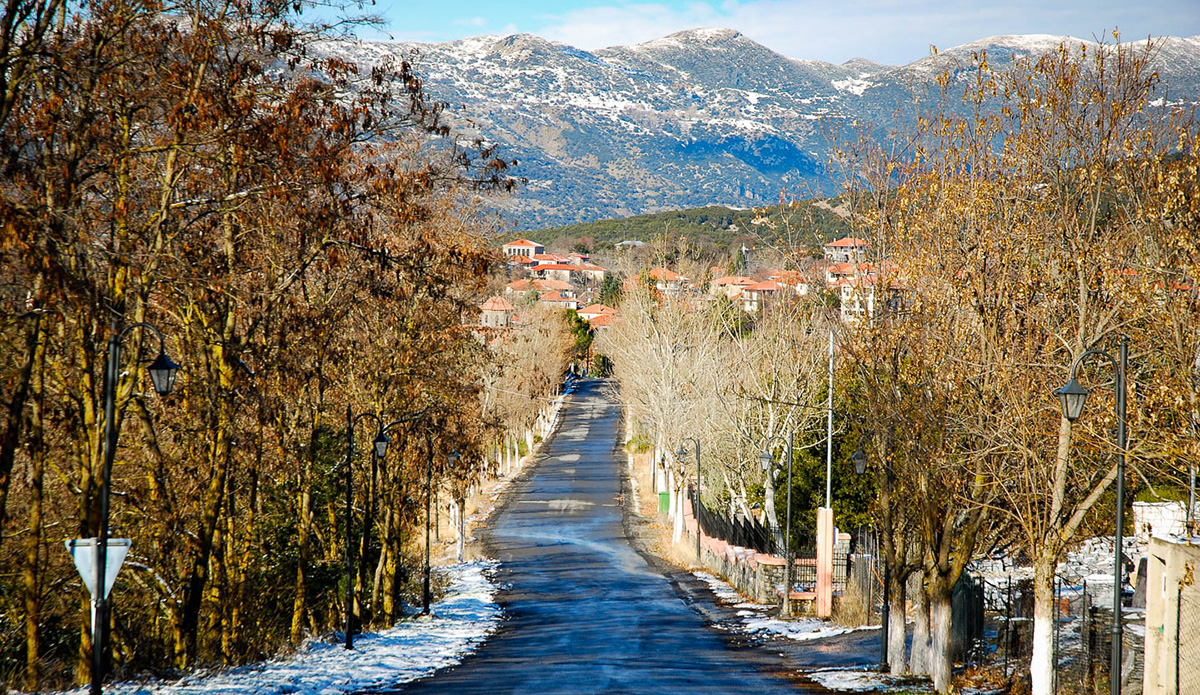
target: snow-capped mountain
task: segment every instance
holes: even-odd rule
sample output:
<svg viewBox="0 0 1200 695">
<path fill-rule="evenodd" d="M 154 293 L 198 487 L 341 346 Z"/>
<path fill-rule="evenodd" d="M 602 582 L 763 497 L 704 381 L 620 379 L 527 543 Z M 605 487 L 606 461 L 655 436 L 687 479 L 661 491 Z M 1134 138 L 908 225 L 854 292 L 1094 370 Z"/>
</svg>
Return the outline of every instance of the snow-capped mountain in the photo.
<svg viewBox="0 0 1200 695">
<path fill-rule="evenodd" d="M 827 155 L 840 125 L 854 120 L 884 128 L 942 68 L 986 49 L 991 66 L 1002 68 L 1018 56 L 1049 51 L 1062 42 L 1096 44 L 1066 37 L 1040 35 L 994 37 L 948 49 L 904 66 L 889 66 L 858 58 L 840 65 L 784 57 L 731 29 L 692 29 L 641 44 L 589 52 L 529 35 L 484 36 L 437 44 L 370 42 L 330 44 L 327 49 L 366 66 L 391 56 L 413 59 L 431 97 L 461 108 L 456 126 L 463 135 L 501 143 L 503 156 L 520 161 L 516 172 L 530 182 L 503 203 L 521 229 L 712 204 L 747 206 L 775 201 L 781 191 L 825 193 L 836 190 L 835 175 L 827 169 Z M 1162 39 L 1156 65 L 1171 101 L 1200 99 L 1200 37 Z"/>
</svg>

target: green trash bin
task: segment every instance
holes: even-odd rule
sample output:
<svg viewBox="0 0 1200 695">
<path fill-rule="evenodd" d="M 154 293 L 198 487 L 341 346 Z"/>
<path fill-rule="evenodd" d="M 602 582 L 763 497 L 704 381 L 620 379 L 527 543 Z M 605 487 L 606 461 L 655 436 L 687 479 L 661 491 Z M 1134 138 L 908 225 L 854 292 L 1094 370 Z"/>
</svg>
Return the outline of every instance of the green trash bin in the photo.
<svg viewBox="0 0 1200 695">
<path fill-rule="evenodd" d="M 658 511 L 660 515 L 665 515 L 669 510 L 670 503 L 669 500 L 669 491 L 659 491 L 659 498 Z"/>
</svg>

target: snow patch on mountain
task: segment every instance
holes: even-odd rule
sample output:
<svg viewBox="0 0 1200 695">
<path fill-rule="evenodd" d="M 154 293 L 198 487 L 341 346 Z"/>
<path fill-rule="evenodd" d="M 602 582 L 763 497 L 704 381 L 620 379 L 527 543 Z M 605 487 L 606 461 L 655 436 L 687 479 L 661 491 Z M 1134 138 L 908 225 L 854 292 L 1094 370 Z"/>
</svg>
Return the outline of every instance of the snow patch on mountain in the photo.
<svg viewBox="0 0 1200 695">
<path fill-rule="evenodd" d="M 843 80 L 835 80 L 831 81 L 832 86 L 839 91 L 848 92 L 857 96 L 862 96 L 868 88 L 875 86 L 876 84 L 860 77 L 858 78 L 850 78 Z"/>
</svg>

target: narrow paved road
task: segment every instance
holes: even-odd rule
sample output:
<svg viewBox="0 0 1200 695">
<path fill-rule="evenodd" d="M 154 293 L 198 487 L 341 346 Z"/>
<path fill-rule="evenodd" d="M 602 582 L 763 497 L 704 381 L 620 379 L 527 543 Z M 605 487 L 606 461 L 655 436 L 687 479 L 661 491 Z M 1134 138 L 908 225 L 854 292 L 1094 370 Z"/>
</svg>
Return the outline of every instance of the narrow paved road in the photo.
<svg viewBox="0 0 1200 695">
<path fill-rule="evenodd" d="M 501 629 L 460 666 L 407 686 L 403 693 L 652 693 L 656 695 L 743 692 L 759 695 L 797 692 L 784 678 L 769 673 L 770 666 L 757 663 L 754 650 L 729 649 L 722 634 L 706 625 L 704 618 L 686 603 L 663 575 L 653 570 L 629 544 L 622 523 L 621 484 L 625 456 L 619 449 L 619 411 L 604 395 L 603 382 L 586 381 L 564 406 L 557 434 L 543 446 L 539 463 L 527 478 L 516 483 L 507 503 L 492 521 L 483 538 L 489 555 L 502 563 L 497 580 L 505 589 L 499 597 L 507 616 Z"/>
</svg>

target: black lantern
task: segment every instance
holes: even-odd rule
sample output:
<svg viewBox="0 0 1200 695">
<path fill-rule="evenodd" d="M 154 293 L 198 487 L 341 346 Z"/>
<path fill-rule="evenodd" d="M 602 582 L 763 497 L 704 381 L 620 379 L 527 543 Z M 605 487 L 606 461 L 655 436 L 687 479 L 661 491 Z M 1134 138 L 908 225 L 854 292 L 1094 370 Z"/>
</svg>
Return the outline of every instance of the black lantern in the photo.
<svg viewBox="0 0 1200 695">
<path fill-rule="evenodd" d="M 759 458 L 761 467 L 763 471 L 769 470 L 774 462 L 773 456 L 768 451 L 763 451 Z"/>
<path fill-rule="evenodd" d="M 381 459 L 385 458 L 390 440 L 382 430 L 381 430 L 374 439 L 373 443 L 376 456 Z"/>
<path fill-rule="evenodd" d="M 681 445 L 679 449 L 675 452 L 677 460 L 682 461 L 686 460 L 687 456 L 687 452 L 683 446 Z"/>
<path fill-rule="evenodd" d="M 853 462 L 855 473 L 861 475 L 865 473 L 867 464 L 867 458 L 860 445 L 851 456 L 851 461 Z"/>
<path fill-rule="evenodd" d="M 1080 384 L 1072 374 L 1067 384 L 1054 392 L 1060 400 L 1063 414 L 1071 422 L 1078 420 L 1081 415 L 1086 399 L 1090 392 Z"/>
<path fill-rule="evenodd" d="M 162 351 L 149 366 L 148 370 L 155 390 L 161 396 L 169 395 L 173 389 L 177 373 L 180 367 Z"/>
</svg>

